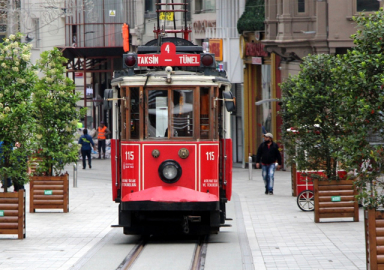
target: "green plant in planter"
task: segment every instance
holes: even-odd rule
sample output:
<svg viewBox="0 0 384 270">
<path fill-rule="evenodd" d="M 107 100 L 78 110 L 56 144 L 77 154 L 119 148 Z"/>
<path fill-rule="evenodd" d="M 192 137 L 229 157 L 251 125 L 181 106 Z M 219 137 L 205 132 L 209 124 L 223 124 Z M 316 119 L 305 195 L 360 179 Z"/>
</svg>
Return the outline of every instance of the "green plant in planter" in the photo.
<svg viewBox="0 0 384 270">
<path fill-rule="evenodd" d="M 56 47 L 52 50 L 43 52 L 37 63 L 38 67 L 43 74 L 36 84 L 33 97 L 33 102 L 35 109 L 36 126 L 35 135 L 36 140 L 35 145 L 36 152 L 34 156 L 42 159 L 36 170 L 36 175 L 61 175 L 66 164 L 77 161 L 78 157 L 78 149 L 77 144 L 73 144 L 74 137 L 73 134 L 76 130 L 77 120 L 85 112 L 76 110 L 76 102 L 80 99 L 77 93 L 75 93 L 75 86 L 73 80 L 65 76 L 66 69 L 64 65 L 67 63 L 67 59 L 63 57 L 61 52 Z"/>
<path fill-rule="evenodd" d="M 264 31 L 265 29 L 264 23 L 265 19 L 265 13 L 264 0 L 247 0 L 244 13 L 242 15 L 239 19 L 237 23 L 237 29 L 239 34 L 241 34 L 245 31 Z"/>
<path fill-rule="evenodd" d="M 374 14 L 367 15 L 362 14 L 354 19 L 358 27 L 358 31 L 352 37 L 356 46 L 344 56 L 344 70 L 349 72 L 340 83 L 343 90 L 343 96 L 341 104 L 340 102 L 342 124 L 345 131 L 345 137 L 340 142 L 343 147 L 344 157 L 340 156 L 343 160 L 343 163 L 347 170 L 354 171 L 357 177 L 356 185 L 360 191 L 359 197 L 365 201 L 368 207 L 376 208 L 383 205 L 384 200 L 380 190 L 383 188 L 384 184 L 378 177 L 384 173 L 384 148 L 382 144 L 373 144 L 369 142 L 369 136 L 374 133 L 383 140 L 384 136 L 384 60 L 384 30 L 383 26 L 384 20 L 384 13 L 382 9 Z"/>
<path fill-rule="evenodd" d="M 304 58 L 301 66 L 301 70 L 297 76 L 290 76 L 285 82 L 281 84 L 282 94 L 282 117 L 283 121 L 282 130 L 282 139 L 289 158 L 298 163 L 297 170 L 316 170 L 323 169 L 327 179 L 338 179 L 337 168 L 338 157 L 343 150 L 338 139 L 344 135 L 343 129 L 339 124 L 340 98 L 340 94 L 338 90 L 338 84 L 340 75 L 338 67 L 342 64 L 342 58 L 330 55 L 321 54 L 319 55 L 310 55 Z"/>
<path fill-rule="evenodd" d="M 27 183 L 29 179 L 27 173 L 27 156 L 29 156 L 31 149 L 30 139 L 34 124 L 34 120 L 32 116 L 31 97 L 32 92 L 37 76 L 35 72 L 36 70 L 31 64 L 30 60 L 31 52 L 30 53 L 31 45 L 29 44 L 21 43 L 22 34 L 18 33 L 15 35 L 11 35 L 7 38 L 3 39 L 3 43 L 0 43 L 0 139 L 1 143 L 0 164 L 0 175 L 3 180 L 9 178 L 20 185 Z M 22 146 L 14 150 L 16 141 Z M 7 193 L 7 185 L 4 183 L 5 191 Z"/>
</svg>

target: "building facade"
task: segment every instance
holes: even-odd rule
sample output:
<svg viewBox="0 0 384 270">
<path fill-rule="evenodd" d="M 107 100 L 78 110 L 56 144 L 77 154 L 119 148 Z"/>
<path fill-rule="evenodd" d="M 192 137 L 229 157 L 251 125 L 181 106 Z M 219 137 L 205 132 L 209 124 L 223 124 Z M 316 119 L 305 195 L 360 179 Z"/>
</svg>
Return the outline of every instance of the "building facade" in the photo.
<svg viewBox="0 0 384 270">
<path fill-rule="evenodd" d="M 280 56 L 282 60 L 279 66 L 282 72 L 282 81 L 290 74 L 297 74 L 299 67 L 302 58 L 309 54 L 317 54 L 321 53 L 340 54 L 345 53 L 347 49 L 352 47 L 353 43 L 350 36 L 356 32 L 356 26 L 352 19 L 353 16 L 357 16 L 360 12 L 373 12 L 384 6 L 383 1 L 371 0 L 331 0 L 325 1 L 319 0 L 315 1 L 303 0 L 269 0 L 265 2 L 265 39 L 262 41 L 265 45 L 266 52 L 275 53 Z"/>
<path fill-rule="evenodd" d="M 356 24 L 352 21 L 353 16 L 357 16 L 361 12 L 373 12 L 384 6 L 384 2 L 375 0 L 319 0 L 315 1 L 305 0 L 269 0 L 265 2 L 265 35 L 261 42 L 264 46 L 264 50 L 271 55 L 275 55 L 271 67 L 273 76 L 272 81 L 274 97 L 281 97 L 279 83 L 285 80 L 290 75 L 296 75 L 300 70 L 300 64 L 303 58 L 309 54 L 345 54 L 349 48 L 353 47 L 353 42 L 350 36 L 356 32 Z M 278 104 L 274 104 L 276 113 L 273 116 L 276 126 L 277 139 L 280 139 L 279 128 L 281 121 L 277 113 L 280 109 Z"/>
<path fill-rule="evenodd" d="M 109 83 L 113 76 L 113 71 L 122 67 L 122 23 L 127 23 L 131 26 L 132 46 L 139 42 L 137 33 L 142 30 L 135 26 L 143 24 L 142 17 L 136 16 L 136 12 L 144 14 L 142 1 L 126 0 L 122 1 L 112 0 L 76 0 L 56 1 L 48 0 L 43 2 L 35 0 L 21 1 L 21 8 L 18 9 L 20 30 L 25 36 L 25 41 L 33 44 L 31 61 L 35 62 L 43 51 L 58 47 L 68 59 L 67 76 L 74 80 L 76 87 L 76 91 L 80 93 L 81 99 L 76 106 L 87 108 L 87 115 L 80 120 L 86 128 L 96 128 L 103 119 L 111 129 L 112 125 L 110 110 L 104 101 L 105 91 L 110 88 Z"/>
</svg>

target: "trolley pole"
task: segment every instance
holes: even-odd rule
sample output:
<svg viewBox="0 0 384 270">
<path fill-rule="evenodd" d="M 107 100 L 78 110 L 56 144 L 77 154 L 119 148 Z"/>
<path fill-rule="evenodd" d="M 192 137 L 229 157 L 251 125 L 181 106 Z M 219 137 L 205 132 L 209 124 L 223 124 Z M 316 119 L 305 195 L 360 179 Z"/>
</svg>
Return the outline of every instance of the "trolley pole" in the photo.
<svg viewBox="0 0 384 270">
<path fill-rule="evenodd" d="M 75 162 L 73 165 L 73 187 L 76 188 L 77 188 L 77 165 Z"/>
<path fill-rule="evenodd" d="M 249 180 L 252 180 L 252 158 L 250 153 L 249 156 Z"/>
</svg>

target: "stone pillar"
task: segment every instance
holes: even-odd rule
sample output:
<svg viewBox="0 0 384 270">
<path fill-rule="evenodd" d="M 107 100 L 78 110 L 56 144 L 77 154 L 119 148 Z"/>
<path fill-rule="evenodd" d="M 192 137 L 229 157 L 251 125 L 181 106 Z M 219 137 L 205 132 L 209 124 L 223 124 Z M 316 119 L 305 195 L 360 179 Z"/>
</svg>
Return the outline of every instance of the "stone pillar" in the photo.
<svg viewBox="0 0 384 270">
<path fill-rule="evenodd" d="M 266 6 L 265 18 L 267 23 L 266 24 L 266 35 L 265 39 L 268 40 L 275 40 L 277 35 L 277 0 L 271 0 L 267 3 L 269 4 Z"/>
<path fill-rule="evenodd" d="M 322 40 L 327 39 L 327 23 L 328 25 L 327 16 L 327 3 L 323 1 L 317 1 L 316 4 L 316 34 L 314 38 L 315 40 L 322 39 Z"/>
<path fill-rule="evenodd" d="M 278 28 L 278 35 L 276 39 L 279 40 L 291 40 L 293 39 L 292 32 L 292 17 L 290 11 L 291 4 L 293 6 L 295 6 L 296 1 L 294 0 L 284 0 L 283 3 L 283 12 L 281 16 L 279 17 Z"/>
</svg>

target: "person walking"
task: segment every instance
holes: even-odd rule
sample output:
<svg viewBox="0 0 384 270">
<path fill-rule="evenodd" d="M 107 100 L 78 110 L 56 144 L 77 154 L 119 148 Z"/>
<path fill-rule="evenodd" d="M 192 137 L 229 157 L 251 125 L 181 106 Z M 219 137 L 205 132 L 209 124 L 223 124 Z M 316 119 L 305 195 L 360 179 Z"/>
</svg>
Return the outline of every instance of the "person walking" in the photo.
<svg viewBox="0 0 384 270">
<path fill-rule="evenodd" d="M 97 130 L 98 146 L 98 151 L 99 155 L 98 159 L 101 159 L 101 150 L 103 150 L 103 158 L 105 159 L 106 141 L 106 135 L 110 134 L 111 133 L 110 131 L 105 125 L 103 121 L 102 122 L 101 120 L 100 125 Z"/>
<path fill-rule="evenodd" d="M 82 144 L 81 151 L 83 163 L 83 169 L 86 169 L 86 156 L 88 159 L 88 164 L 90 169 L 92 168 L 91 163 L 91 149 L 92 151 L 91 144 L 94 148 L 94 143 L 91 136 L 89 135 L 87 129 L 85 129 L 83 130 L 83 134 L 79 139 L 78 144 Z"/>
<path fill-rule="evenodd" d="M 260 144 L 257 152 L 256 161 L 256 168 L 260 168 L 260 162 L 262 169 L 262 176 L 264 181 L 265 187 L 265 194 L 273 195 L 274 179 L 274 175 L 276 168 L 276 160 L 278 163 L 277 169 L 280 170 L 281 166 L 281 155 L 277 144 L 273 140 L 273 135 L 270 133 L 265 133 L 264 136 L 264 142 Z"/>
</svg>

